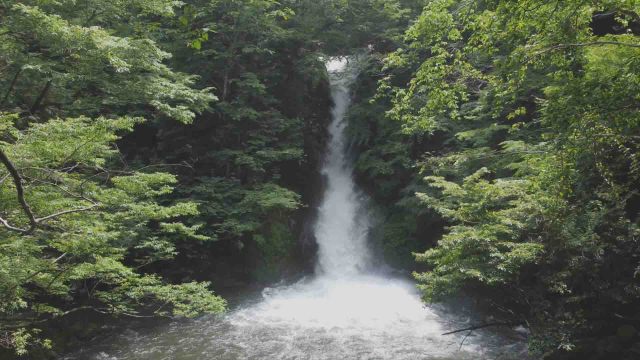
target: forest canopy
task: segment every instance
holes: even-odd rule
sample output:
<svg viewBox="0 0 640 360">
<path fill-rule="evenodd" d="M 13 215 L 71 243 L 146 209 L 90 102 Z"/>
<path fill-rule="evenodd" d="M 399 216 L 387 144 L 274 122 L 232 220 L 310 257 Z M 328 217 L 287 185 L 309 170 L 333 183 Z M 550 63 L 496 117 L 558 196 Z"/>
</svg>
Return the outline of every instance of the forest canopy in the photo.
<svg viewBox="0 0 640 360">
<path fill-rule="evenodd" d="M 374 227 L 372 239 L 390 265 L 413 272 L 427 303 L 469 296 L 490 309 L 500 323 L 528 328 L 531 356 L 553 359 L 608 358 L 632 359 L 640 353 L 640 227 L 640 3 L 634 0 L 570 1 L 364 0 L 94 0 L 0 1 L 0 356 L 55 357 L 73 342 L 67 338 L 56 338 L 54 329 L 85 313 L 108 318 L 180 318 L 225 312 L 228 303 L 219 293 L 239 284 L 264 283 L 309 270 L 315 250 L 307 230 L 322 182 L 319 171 L 331 104 L 323 58 L 366 53 L 354 90 L 347 129 L 358 181 L 372 198 L 381 219 Z"/>
</svg>

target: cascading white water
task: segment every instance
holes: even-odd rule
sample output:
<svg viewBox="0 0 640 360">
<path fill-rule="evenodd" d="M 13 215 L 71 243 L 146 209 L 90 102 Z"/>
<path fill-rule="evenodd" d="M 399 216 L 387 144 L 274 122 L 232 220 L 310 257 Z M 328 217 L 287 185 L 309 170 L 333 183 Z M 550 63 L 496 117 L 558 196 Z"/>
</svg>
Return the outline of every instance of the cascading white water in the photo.
<svg viewBox="0 0 640 360">
<path fill-rule="evenodd" d="M 332 120 L 329 127 L 330 138 L 324 166 L 322 172 L 327 178 L 327 187 L 323 201 L 319 209 L 319 216 L 315 230 L 317 240 L 319 248 L 317 272 L 322 275 L 336 277 L 344 277 L 356 274 L 367 268 L 371 259 L 370 252 L 366 242 L 368 226 L 368 217 L 362 213 L 363 205 L 353 180 L 351 164 L 346 157 L 345 115 L 350 103 L 349 85 L 355 78 L 357 70 L 356 66 L 348 67 L 348 58 L 340 58 L 328 62 L 327 66 L 332 82 L 332 97 L 334 104 L 332 111 Z"/>
<path fill-rule="evenodd" d="M 407 280 L 371 274 L 372 256 L 366 242 L 369 225 L 363 201 L 352 179 L 352 168 L 347 158 L 344 117 L 349 105 L 349 85 L 356 75 L 355 69 L 347 67 L 347 59 L 339 59 L 328 62 L 332 83 L 332 94 L 335 105 L 329 130 L 330 138 L 323 173 L 328 179 L 315 230 L 319 248 L 316 276 L 291 285 L 265 289 L 258 303 L 240 308 L 221 318 L 205 318 L 187 323 L 179 322 L 142 334 L 132 331 L 118 337 L 109 345 L 75 356 L 66 359 L 194 359 L 327 359 L 425 359 L 450 360 L 507 359 L 506 353 L 522 359 L 518 351 L 500 339 L 484 335 L 465 339 L 464 347 L 460 345 L 463 336 L 441 336 L 445 331 L 466 325 L 454 317 L 424 306 L 412 283 Z"/>
</svg>

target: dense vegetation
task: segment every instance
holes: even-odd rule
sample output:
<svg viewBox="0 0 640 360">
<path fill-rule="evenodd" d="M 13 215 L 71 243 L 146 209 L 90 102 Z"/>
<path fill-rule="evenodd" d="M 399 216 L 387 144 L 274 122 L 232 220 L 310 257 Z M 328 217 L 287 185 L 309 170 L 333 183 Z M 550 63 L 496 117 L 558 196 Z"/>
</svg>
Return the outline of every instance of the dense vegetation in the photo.
<svg viewBox="0 0 640 360">
<path fill-rule="evenodd" d="M 389 258 L 405 256 L 407 249 L 419 250 L 416 259 L 426 267 L 415 274 L 427 301 L 439 301 L 456 294 L 477 294 L 503 318 L 498 323 L 525 325 L 531 332 L 530 350 L 535 357 L 562 356 L 579 359 L 637 358 L 640 353 L 638 338 L 640 298 L 638 272 L 640 260 L 638 217 L 640 209 L 639 176 L 640 121 L 638 92 L 640 84 L 640 5 L 635 1 L 472 1 L 432 0 L 405 33 L 404 41 L 394 53 L 370 64 L 358 88 L 359 104 L 352 111 L 351 131 L 361 153 L 357 165 L 361 179 L 389 210 L 382 226 L 382 243 Z M 378 82 L 378 91 L 371 91 L 372 82 Z"/>
<path fill-rule="evenodd" d="M 323 56 L 368 52 L 349 116 L 349 129 L 358 180 L 373 198 L 381 218 L 374 236 L 388 262 L 414 272 L 428 302 L 462 295 L 480 299 L 503 324 L 522 325 L 531 330 L 530 350 L 534 357 L 633 359 L 640 355 L 640 296 L 639 195 L 640 173 L 640 4 L 633 0 L 580 1 L 352 0 L 250 0 L 24 1 L 0 0 L 0 347 L 0 355 L 21 354 L 52 356 L 67 345 L 52 339 L 51 327 L 80 313 L 120 317 L 188 317 L 225 311 L 226 303 L 213 289 L 277 279 L 284 274 L 304 271 L 314 254 L 305 226 L 322 185 L 318 170 L 330 105 Z"/>
<path fill-rule="evenodd" d="M 211 290 L 277 279 L 285 271 L 304 269 L 313 255 L 312 239 L 298 245 L 321 184 L 317 169 L 324 142 L 330 104 L 322 51 L 341 54 L 385 39 L 377 34 L 402 15 L 392 3 L 381 1 L 200 1 L 144 0 L 131 2 L 98 0 L 36 1 L 0 1 L 0 247 L 0 346 L 0 354 L 54 354 L 72 340 L 59 330 L 71 325 L 79 337 L 87 330 L 74 324 L 92 314 L 135 318 L 158 317 L 187 317 L 224 311 L 226 302 Z"/>
</svg>

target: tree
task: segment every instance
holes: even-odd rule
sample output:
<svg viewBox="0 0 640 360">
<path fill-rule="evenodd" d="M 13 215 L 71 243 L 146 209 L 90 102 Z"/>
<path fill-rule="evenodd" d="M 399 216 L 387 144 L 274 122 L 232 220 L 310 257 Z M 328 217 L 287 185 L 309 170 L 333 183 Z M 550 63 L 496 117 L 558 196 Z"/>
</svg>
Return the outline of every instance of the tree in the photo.
<svg viewBox="0 0 640 360">
<path fill-rule="evenodd" d="M 17 115 L 2 114 L 1 127 L 0 158 L 4 166 L 0 171 L 0 221 L 3 225 L 0 229 L 0 292 L 2 298 L 0 330 L 3 334 L 3 346 L 12 348 L 19 354 L 24 354 L 34 343 L 50 347 L 50 341 L 36 337 L 46 322 L 80 311 L 92 311 L 120 316 L 194 316 L 203 312 L 218 313 L 225 309 L 225 302 L 209 290 L 207 283 L 168 284 L 158 276 L 144 271 L 149 264 L 170 259 L 175 255 L 174 242 L 178 239 L 207 240 L 197 233 L 198 226 L 185 226 L 179 219 L 198 214 L 197 205 L 191 201 L 164 205 L 162 199 L 172 192 L 177 177 L 167 173 L 147 172 L 153 168 L 135 170 L 119 164 L 118 152 L 112 147 L 119 135 L 130 130 L 142 119 L 127 117 L 115 119 L 81 117 L 77 118 L 55 119 L 20 130 L 13 126 Z"/>
<path fill-rule="evenodd" d="M 531 351 L 544 356 L 558 351 L 581 353 L 610 351 L 610 356 L 630 357 L 632 340 L 618 330 L 639 325 L 628 310 L 639 304 L 636 273 L 639 253 L 636 244 L 638 229 L 637 164 L 640 124 L 636 98 L 638 82 L 638 42 L 632 31 L 639 9 L 635 2 L 600 2 L 596 4 L 578 1 L 550 2 L 520 1 L 467 2 L 450 0 L 429 1 L 422 14 L 405 34 L 405 45 L 386 59 L 388 76 L 380 82 L 380 96 L 392 100 L 388 118 L 398 121 L 405 134 L 443 141 L 447 144 L 421 161 L 421 175 L 430 188 L 416 194 L 425 206 L 440 213 L 449 226 L 436 247 L 416 256 L 428 266 L 428 271 L 415 273 L 428 301 L 475 289 L 491 300 L 510 322 L 525 323 L 532 329 Z M 594 15 L 614 12 L 623 31 L 595 31 Z M 402 74 L 412 73 L 410 81 L 402 82 Z"/>
<path fill-rule="evenodd" d="M 175 119 L 185 123 L 192 122 L 196 113 L 204 110 L 215 98 L 208 89 L 197 90 L 193 88 L 195 77 L 173 71 L 164 62 L 172 56 L 160 48 L 144 29 L 152 26 L 150 16 L 172 16 L 175 5 L 174 1 L 134 2 L 133 9 L 117 2 L 99 1 L 87 1 L 78 6 L 69 1 L 51 2 L 5 1 L 0 4 L 0 14 L 3 20 L 0 30 L 0 74 L 3 74 L 0 86 L 4 91 L 0 99 L 2 107 L 24 115 L 47 119 L 53 116 L 72 116 L 125 115 Z M 124 18 L 134 18 L 130 27 L 114 26 Z"/>
<path fill-rule="evenodd" d="M 181 221 L 198 214 L 197 204 L 187 201 L 173 202 L 168 198 L 178 180 L 173 174 L 152 171 L 160 169 L 151 163 L 134 169 L 126 161 L 116 145 L 120 137 L 149 119 L 157 123 L 169 118 L 189 124 L 216 99 L 211 89 L 195 89 L 196 77 L 172 70 L 166 63 L 172 56 L 156 42 L 157 19 L 174 17 L 178 2 L 156 1 L 115 2 L 111 1 L 0 2 L 0 75 L 0 120 L 0 198 L 0 244 L 3 248 L 0 261 L 1 317 L 2 346 L 12 348 L 19 354 L 38 344 L 48 347 L 52 344 L 39 335 L 50 322 L 80 311 L 91 311 L 119 316 L 194 316 L 200 313 L 218 313 L 225 309 L 225 301 L 213 294 L 206 282 L 170 283 L 149 269 L 153 263 L 172 259 L 176 255 L 175 242 L 189 240 L 201 242 L 209 238 L 197 232 L 200 224 L 186 225 Z"/>
</svg>

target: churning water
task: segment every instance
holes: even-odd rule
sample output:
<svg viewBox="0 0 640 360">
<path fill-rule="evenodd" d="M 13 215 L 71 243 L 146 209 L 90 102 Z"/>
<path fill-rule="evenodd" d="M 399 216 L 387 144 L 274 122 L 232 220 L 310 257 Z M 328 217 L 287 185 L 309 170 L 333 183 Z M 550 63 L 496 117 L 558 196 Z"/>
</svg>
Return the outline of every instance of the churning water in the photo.
<svg viewBox="0 0 640 360">
<path fill-rule="evenodd" d="M 351 163 L 347 160 L 344 117 L 349 105 L 349 86 L 357 74 L 346 59 L 329 61 L 327 66 L 331 75 L 334 106 L 328 147 L 323 172 L 327 179 L 327 186 L 315 229 L 319 250 L 315 277 L 291 285 L 265 289 L 259 302 L 234 310 L 222 318 L 205 318 L 190 322 L 177 322 L 144 334 L 130 331 L 88 356 L 93 359 L 315 359 L 436 359 L 440 360 L 485 359 L 501 359 L 516 352 L 517 345 L 510 345 L 502 339 L 487 334 L 464 337 L 468 334 L 442 336 L 445 331 L 466 326 L 456 318 L 424 305 L 411 282 L 379 274 L 367 244 L 369 220 L 362 198 L 353 181 Z"/>
</svg>

